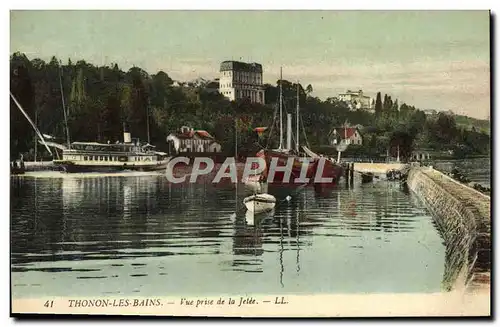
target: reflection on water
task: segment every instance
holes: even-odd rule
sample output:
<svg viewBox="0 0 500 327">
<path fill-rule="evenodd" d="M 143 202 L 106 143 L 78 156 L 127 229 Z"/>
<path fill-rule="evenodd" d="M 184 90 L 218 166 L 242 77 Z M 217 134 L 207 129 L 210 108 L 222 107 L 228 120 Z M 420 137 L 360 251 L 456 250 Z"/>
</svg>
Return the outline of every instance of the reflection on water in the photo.
<svg viewBox="0 0 500 327">
<path fill-rule="evenodd" d="M 444 266 L 444 248 L 430 216 L 422 206 L 393 183 L 356 184 L 351 188 L 341 186 L 320 193 L 309 186 L 298 192 L 285 187 L 269 187 L 269 192 L 279 200 L 274 211 L 254 216 L 245 212 L 242 201 L 249 191 L 244 186 L 201 184 L 170 185 L 162 175 L 85 177 L 65 175 L 61 178 L 13 178 L 11 182 L 12 192 L 12 280 L 14 297 L 24 297 L 35 295 L 99 295 L 112 294 L 148 296 L 202 294 L 396 292 L 431 292 L 440 290 Z M 291 201 L 283 201 L 287 195 L 292 195 Z"/>
</svg>

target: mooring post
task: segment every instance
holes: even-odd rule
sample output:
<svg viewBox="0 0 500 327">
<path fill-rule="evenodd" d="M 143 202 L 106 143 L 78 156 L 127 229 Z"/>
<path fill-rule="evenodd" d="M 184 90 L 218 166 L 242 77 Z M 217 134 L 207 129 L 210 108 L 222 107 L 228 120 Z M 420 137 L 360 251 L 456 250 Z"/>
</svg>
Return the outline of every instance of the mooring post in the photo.
<svg viewBox="0 0 500 327">
<path fill-rule="evenodd" d="M 345 177 L 346 183 L 348 186 L 349 182 L 349 180 L 350 172 L 349 174 L 350 164 L 347 162 L 345 165 Z"/>
<path fill-rule="evenodd" d="M 351 163 L 350 174 L 350 183 L 353 184 L 354 180 L 354 163 L 355 162 Z"/>
</svg>

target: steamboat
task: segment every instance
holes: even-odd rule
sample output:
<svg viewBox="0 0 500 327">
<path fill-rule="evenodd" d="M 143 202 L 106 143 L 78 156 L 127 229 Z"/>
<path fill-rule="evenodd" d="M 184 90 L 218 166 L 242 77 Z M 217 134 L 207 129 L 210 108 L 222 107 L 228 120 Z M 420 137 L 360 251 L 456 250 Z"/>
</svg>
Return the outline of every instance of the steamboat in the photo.
<svg viewBox="0 0 500 327">
<path fill-rule="evenodd" d="M 132 140 L 129 132 L 124 131 L 124 141 L 111 144 L 92 142 L 72 142 L 69 147 L 59 144 L 51 144 L 62 150 L 62 159 L 52 160 L 56 166 L 60 167 L 62 171 L 70 173 L 85 172 L 112 172 L 129 170 L 134 171 L 150 171 L 166 169 L 168 163 L 170 159 L 167 153 L 156 151 L 154 146 L 148 143 L 142 145 L 139 140 Z"/>
</svg>

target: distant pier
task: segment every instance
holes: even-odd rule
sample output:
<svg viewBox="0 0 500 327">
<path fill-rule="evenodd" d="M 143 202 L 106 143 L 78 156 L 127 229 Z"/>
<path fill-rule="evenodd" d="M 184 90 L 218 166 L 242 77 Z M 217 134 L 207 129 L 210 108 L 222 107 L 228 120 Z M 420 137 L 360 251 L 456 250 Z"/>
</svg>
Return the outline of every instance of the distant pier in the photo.
<svg viewBox="0 0 500 327">
<path fill-rule="evenodd" d="M 36 171 L 53 170 L 57 170 L 57 168 L 54 164 L 53 161 L 35 161 L 37 162 L 31 161 L 25 161 L 24 163 L 25 167 L 25 171 Z"/>
<path fill-rule="evenodd" d="M 397 179 L 400 177 L 409 169 L 410 165 L 403 163 L 377 163 L 355 162 L 344 162 L 344 171 L 345 169 L 344 177 L 347 184 L 352 184 L 354 181 L 354 179 L 360 176 L 369 175 L 376 176 L 376 178 L 389 179 Z M 357 177 L 355 177 L 354 173 L 358 173 Z M 391 174 L 395 172 L 398 174 Z"/>
<path fill-rule="evenodd" d="M 400 171 L 404 169 L 407 165 L 408 164 L 400 163 L 367 163 L 357 162 L 355 163 L 354 164 L 354 171 L 362 173 L 363 173 L 385 174 L 389 171 L 393 170 Z"/>
</svg>

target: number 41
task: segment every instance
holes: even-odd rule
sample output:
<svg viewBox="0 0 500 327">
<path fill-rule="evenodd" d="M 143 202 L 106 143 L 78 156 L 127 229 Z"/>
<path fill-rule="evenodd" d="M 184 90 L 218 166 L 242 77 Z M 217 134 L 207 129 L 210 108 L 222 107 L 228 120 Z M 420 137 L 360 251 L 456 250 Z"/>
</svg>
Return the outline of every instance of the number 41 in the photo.
<svg viewBox="0 0 500 327">
<path fill-rule="evenodd" d="M 44 307 L 53 307 L 53 301 L 46 301 L 44 305 Z"/>
</svg>

